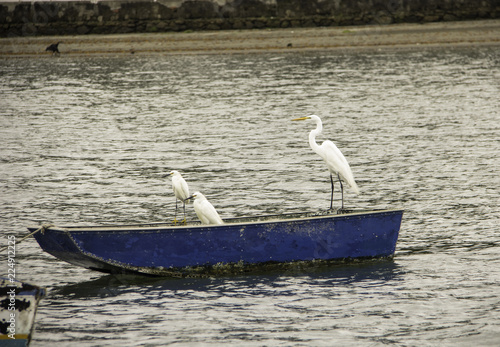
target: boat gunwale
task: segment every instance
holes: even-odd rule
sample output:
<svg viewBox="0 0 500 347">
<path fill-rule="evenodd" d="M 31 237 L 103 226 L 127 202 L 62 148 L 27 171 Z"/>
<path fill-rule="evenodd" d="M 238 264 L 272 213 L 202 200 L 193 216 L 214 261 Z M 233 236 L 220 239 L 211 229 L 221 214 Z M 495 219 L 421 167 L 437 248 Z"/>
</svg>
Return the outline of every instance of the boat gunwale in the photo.
<svg viewBox="0 0 500 347">
<path fill-rule="evenodd" d="M 297 221 L 304 221 L 336 218 L 341 218 L 383 213 L 404 212 L 404 209 L 381 209 L 379 210 L 363 210 L 350 212 L 341 214 L 327 214 L 317 215 L 318 212 L 301 212 L 270 215 L 254 216 L 244 216 L 224 219 L 225 224 L 202 224 L 199 222 L 182 225 L 174 225 L 170 222 L 160 222 L 133 224 L 105 225 L 73 226 L 60 226 L 52 225 L 44 229 L 47 230 L 66 232 L 114 232 L 147 231 L 169 230 L 172 231 L 182 231 L 194 229 L 221 228 L 231 226 L 240 226 L 279 223 L 287 223 Z M 28 229 L 33 230 L 40 228 L 40 226 L 29 226 Z M 255 221 L 239 221 L 237 220 L 255 219 Z"/>
</svg>

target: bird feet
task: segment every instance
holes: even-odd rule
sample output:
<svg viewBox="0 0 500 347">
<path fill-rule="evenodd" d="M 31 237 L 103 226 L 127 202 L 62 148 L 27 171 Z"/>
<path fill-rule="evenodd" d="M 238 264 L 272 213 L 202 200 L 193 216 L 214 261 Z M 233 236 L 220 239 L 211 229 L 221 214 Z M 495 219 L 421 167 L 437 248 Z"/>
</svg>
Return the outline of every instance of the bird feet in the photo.
<svg viewBox="0 0 500 347">
<path fill-rule="evenodd" d="M 186 225 L 187 223 L 187 221 L 185 217 L 183 220 L 179 221 L 176 219 L 173 220 L 173 225 L 177 225 L 178 223 L 181 224 Z"/>
<path fill-rule="evenodd" d="M 345 208 L 340 208 L 336 210 L 336 213 L 339 214 L 345 214 L 350 213 L 353 211 Z"/>
<path fill-rule="evenodd" d="M 337 209 L 331 208 L 327 210 L 328 213 L 333 214 L 343 214 L 352 212 L 353 211 L 343 208 L 339 208 Z"/>
</svg>

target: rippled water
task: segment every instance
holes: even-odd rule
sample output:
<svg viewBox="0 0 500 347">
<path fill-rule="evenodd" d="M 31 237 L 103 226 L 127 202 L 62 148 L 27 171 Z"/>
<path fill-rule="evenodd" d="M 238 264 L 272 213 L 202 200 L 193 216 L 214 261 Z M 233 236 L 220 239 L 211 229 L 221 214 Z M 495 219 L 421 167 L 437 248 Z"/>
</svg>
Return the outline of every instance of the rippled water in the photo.
<svg viewBox="0 0 500 347">
<path fill-rule="evenodd" d="M 374 52 L 321 52 L 289 54 L 169 56 L 71 57 L 0 60 L 0 198 L 2 246 L 12 233 L 19 239 L 27 233 L 26 225 L 48 221 L 59 224 L 90 224 L 172 220 L 175 203 L 166 174 L 171 168 L 181 171 L 193 190 L 202 190 L 223 217 L 321 209 L 329 207 L 329 178 L 322 160 L 308 148 L 307 133 L 314 125 L 290 119 L 314 113 L 324 118 L 324 139 L 333 139 L 348 159 L 362 193 L 345 195 L 348 208 L 402 208 L 406 210 L 394 260 L 203 279 L 171 279 L 109 276 L 63 263 L 43 252 L 32 238 L 17 245 L 17 279 L 48 287 L 48 295 L 41 303 L 33 346 L 61 345 L 96 346 L 175 345 L 322 346 L 376 346 L 390 344 L 405 346 L 495 346 L 500 339 L 500 178 L 500 53 L 497 47 Z M 190 205 L 189 218 L 196 218 Z"/>
</svg>

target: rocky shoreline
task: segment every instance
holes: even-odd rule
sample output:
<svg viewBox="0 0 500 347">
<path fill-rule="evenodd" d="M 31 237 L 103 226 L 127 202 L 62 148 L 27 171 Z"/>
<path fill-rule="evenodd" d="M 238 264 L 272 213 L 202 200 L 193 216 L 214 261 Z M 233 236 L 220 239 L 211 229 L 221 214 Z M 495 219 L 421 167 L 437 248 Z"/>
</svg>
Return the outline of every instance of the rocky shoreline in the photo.
<svg viewBox="0 0 500 347">
<path fill-rule="evenodd" d="M 500 45 L 500 20 L 489 20 L 416 24 L 404 24 L 309 28 L 234 30 L 208 31 L 171 33 L 95 35 L 49 36 L 0 38 L 0 57 L 17 57 L 21 56 L 42 57 L 52 55 L 44 49 L 52 43 L 59 42 L 60 55 L 85 56 L 109 54 L 200 54 L 246 53 L 277 51 L 290 52 L 313 50 L 391 49 L 412 47 L 417 48 L 435 46 L 480 45 Z"/>
<path fill-rule="evenodd" d="M 491 19 L 500 19 L 500 4 L 498 0 L 462 0 L 458 1 L 442 0 L 359 0 L 355 1 L 341 0 L 163 0 L 61 0 L 54 1 L 40 0 L 0 0 L 0 37 L 30 36 L 150 33 L 220 30 L 272 29 L 374 25 L 440 22 Z"/>
</svg>

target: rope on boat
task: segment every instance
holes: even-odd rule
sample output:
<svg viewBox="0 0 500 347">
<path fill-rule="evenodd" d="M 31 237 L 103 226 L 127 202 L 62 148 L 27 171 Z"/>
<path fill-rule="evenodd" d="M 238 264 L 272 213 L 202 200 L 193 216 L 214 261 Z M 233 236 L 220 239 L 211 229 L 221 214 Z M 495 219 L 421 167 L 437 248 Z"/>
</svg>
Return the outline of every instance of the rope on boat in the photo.
<svg viewBox="0 0 500 347">
<path fill-rule="evenodd" d="M 16 240 L 16 245 L 20 244 L 23 241 L 39 232 L 44 233 L 46 229 L 47 229 L 53 226 L 52 224 L 43 224 L 41 227 L 30 233 L 19 240 Z M 1 248 L 0 247 L 0 252 L 2 252 L 10 246 L 5 246 Z"/>
</svg>

